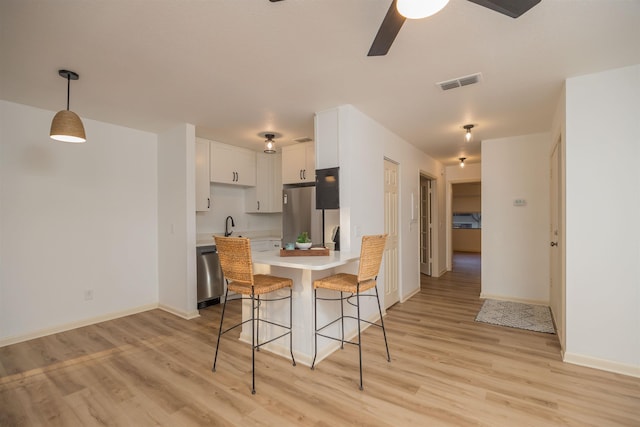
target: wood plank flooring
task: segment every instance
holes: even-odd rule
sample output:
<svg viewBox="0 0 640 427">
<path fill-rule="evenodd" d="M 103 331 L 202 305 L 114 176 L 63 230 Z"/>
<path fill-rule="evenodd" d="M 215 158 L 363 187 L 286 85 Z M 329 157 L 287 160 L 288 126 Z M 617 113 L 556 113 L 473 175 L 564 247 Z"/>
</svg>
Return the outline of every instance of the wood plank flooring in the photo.
<svg viewBox="0 0 640 427">
<path fill-rule="evenodd" d="M 421 292 L 403 304 L 392 307 L 385 318 L 392 360 L 387 363 L 380 329 L 371 328 L 363 333 L 364 391 L 358 391 L 358 349 L 350 346 L 321 362 L 314 371 L 262 350 L 256 357 L 257 395 L 251 395 L 250 349 L 230 333 L 223 338 L 217 373 L 210 372 L 221 306 L 206 308 L 199 319 L 185 321 L 159 309 L 0 348 L 0 426 L 44 425 L 49 426 L 140 426 L 155 425 L 178 426 L 216 425 L 269 426 L 332 426 L 355 425 L 378 426 L 445 425 L 530 426 L 640 426 L 640 379 L 562 363 L 556 336 L 473 322 L 479 308 L 479 256 L 456 253 L 453 271 L 436 280 L 423 275 Z M 230 305 L 229 318 L 239 319 L 239 304 Z"/>
</svg>

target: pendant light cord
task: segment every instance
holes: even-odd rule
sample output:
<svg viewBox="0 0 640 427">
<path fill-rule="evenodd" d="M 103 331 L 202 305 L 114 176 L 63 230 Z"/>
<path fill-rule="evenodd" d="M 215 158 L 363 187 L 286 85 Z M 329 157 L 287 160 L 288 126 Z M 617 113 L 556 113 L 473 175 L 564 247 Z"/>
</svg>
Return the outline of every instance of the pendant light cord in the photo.
<svg viewBox="0 0 640 427">
<path fill-rule="evenodd" d="M 70 94 L 70 74 L 67 74 L 68 83 L 67 96 L 67 110 L 69 110 Z"/>
</svg>

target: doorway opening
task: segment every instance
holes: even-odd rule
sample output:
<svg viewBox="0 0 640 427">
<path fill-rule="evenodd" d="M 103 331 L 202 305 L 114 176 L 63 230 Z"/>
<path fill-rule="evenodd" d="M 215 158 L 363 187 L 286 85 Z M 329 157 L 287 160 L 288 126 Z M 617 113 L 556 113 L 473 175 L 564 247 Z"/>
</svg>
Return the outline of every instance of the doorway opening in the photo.
<svg viewBox="0 0 640 427">
<path fill-rule="evenodd" d="M 470 182 L 468 183 L 462 183 L 452 184 L 451 199 L 451 210 L 452 214 L 451 221 L 451 250 L 453 254 L 481 254 L 481 234 L 482 226 L 481 203 L 481 182 Z M 453 266 L 455 269 L 455 262 Z"/>
</svg>

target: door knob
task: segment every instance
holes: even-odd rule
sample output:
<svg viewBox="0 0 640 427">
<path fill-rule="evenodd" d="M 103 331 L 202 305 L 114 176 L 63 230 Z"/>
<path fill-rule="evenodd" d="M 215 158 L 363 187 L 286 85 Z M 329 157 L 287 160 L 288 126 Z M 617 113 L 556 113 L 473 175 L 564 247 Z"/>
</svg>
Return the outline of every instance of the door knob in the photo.
<svg viewBox="0 0 640 427">
<path fill-rule="evenodd" d="M 551 246 L 554 247 L 554 246 L 558 246 L 558 242 L 551 242 Z"/>
</svg>

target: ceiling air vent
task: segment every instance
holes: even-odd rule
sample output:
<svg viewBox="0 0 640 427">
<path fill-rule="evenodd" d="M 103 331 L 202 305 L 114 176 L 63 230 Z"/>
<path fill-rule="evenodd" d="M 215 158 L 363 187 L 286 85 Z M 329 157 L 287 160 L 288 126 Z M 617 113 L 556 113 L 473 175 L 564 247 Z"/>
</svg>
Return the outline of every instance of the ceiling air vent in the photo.
<svg viewBox="0 0 640 427">
<path fill-rule="evenodd" d="M 460 77 L 446 81 L 435 83 L 444 91 L 464 86 L 466 86 L 480 82 L 481 78 L 481 73 L 477 73 L 471 75 Z"/>
<path fill-rule="evenodd" d="M 308 137 L 302 137 L 298 138 L 292 140 L 295 142 L 300 143 L 308 142 L 312 141 L 312 139 Z"/>
</svg>

